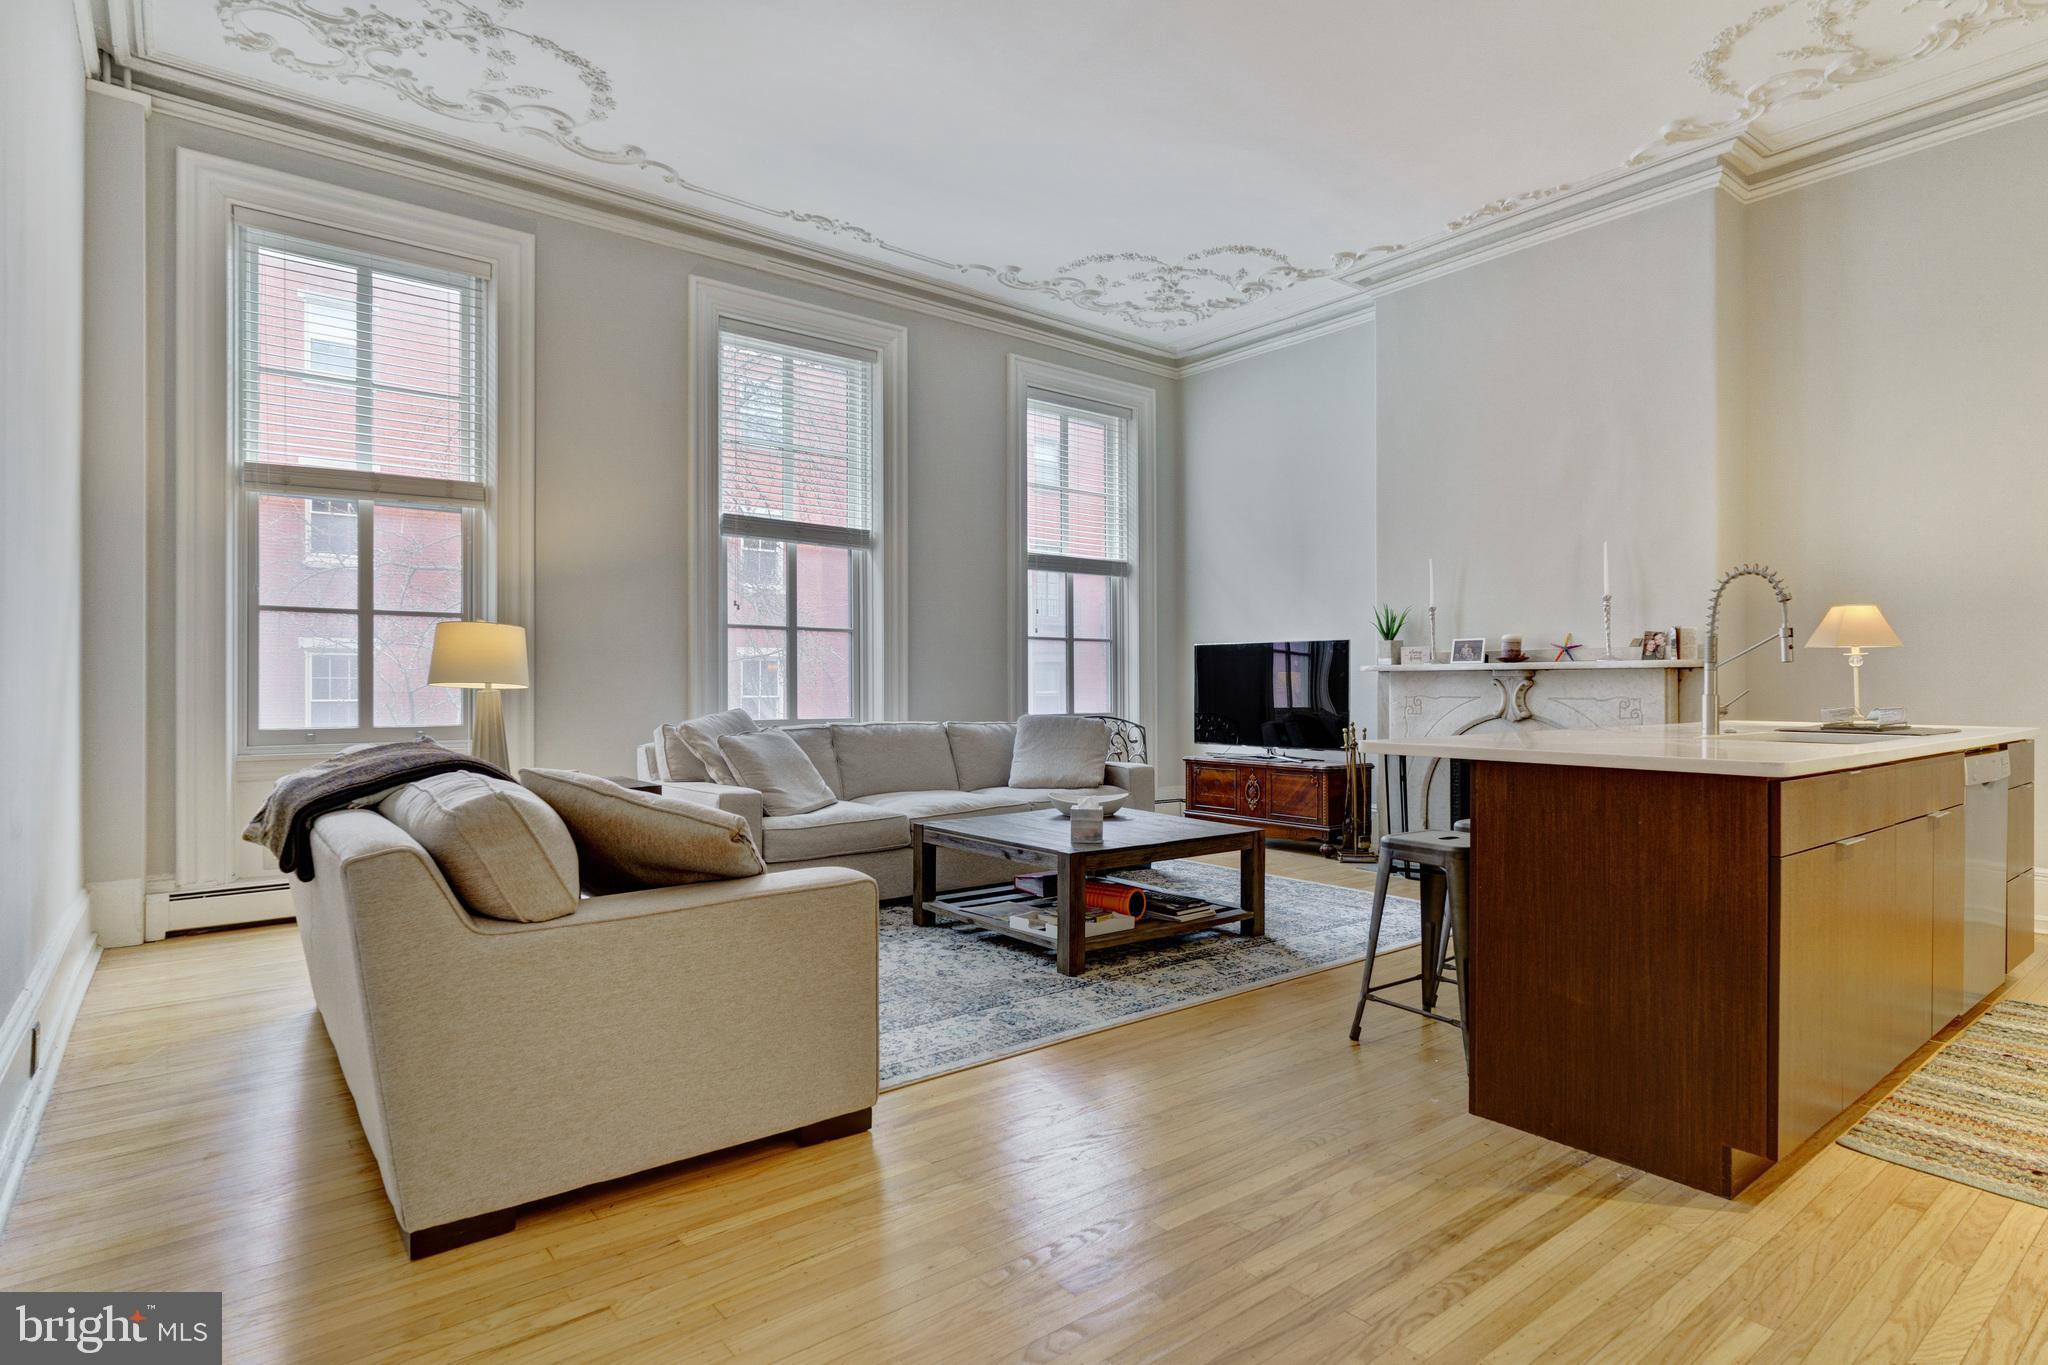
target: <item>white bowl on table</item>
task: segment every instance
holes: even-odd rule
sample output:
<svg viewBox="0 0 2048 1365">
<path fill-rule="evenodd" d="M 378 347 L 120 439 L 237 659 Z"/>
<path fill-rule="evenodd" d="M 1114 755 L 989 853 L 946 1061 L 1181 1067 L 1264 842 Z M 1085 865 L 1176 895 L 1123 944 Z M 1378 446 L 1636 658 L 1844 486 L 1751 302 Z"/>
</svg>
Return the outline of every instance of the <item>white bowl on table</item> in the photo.
<svg viewBox="0 0 2048 1365">
<path fill-rule="evenodd" d="M 1128 799 L 1128 793 L 1103 794 L 1094 792 L 1054 790 L 1048 793 L 1049 799 L 1062 817 L 1070 818 L 1074 804 L 1087 797 L 1094 797 L 1099 801 L 1104 818 L 1113 815 Z"/>
</svg>

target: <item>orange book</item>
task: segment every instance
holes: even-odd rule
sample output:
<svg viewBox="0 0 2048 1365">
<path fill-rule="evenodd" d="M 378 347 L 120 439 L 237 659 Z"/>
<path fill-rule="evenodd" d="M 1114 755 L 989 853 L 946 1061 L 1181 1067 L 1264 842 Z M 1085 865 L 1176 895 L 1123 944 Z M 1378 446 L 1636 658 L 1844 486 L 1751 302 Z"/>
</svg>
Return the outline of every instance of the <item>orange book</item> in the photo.
<svg viewBox="0 0 2048 1365">
<path fill-rule="evenodd" d="M 1142 888 L 1092 879 L 1084 884 L 1083 904 L 1088 911 L 1125 914 L 1134 920 L 1144 919 L 1147 909 L 1145 892 Z"/>
</svg>

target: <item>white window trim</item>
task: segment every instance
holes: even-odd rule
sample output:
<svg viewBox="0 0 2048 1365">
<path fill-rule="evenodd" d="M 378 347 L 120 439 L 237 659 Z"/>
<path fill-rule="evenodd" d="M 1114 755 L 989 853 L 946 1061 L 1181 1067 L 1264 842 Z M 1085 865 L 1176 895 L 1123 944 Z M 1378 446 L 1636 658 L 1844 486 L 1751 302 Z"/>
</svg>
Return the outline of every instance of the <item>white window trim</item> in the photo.
<svg viewBox="0 0 2048 1365">
<path fill-rule="evenodd" d="M 1124 382 L 1012 353 L 1008 358 L 1007 420 L 1008 584 L 1010 712 L 1021 716 L 1028 704 L 1027 487 L 1029 473 L 1026 414 L 1030 393 L 1035 390 L 1124 409 L 1132 414 L 1131 452 L 1125 502 L 1130 522 L 1130 574 L 1127 592 L 1130 609 L 1123 615 L 1119 657 L 1119 710 L 1126 718 L 1150 726 L 1159 713 L 1158 630 L 1156 552 L 1156 392 L 1151 387 Z"/>
<path fill-rule="evenodd" d="M 177 680 L 175 887 L 182 888 L 231 884 L 239 822 L 232 801 L 237 779 L 298 766 L 307 752 L 271 749 L 260 755 L 243 754 L 234 644 L 242 615 L 232 571 L 239 554 L 238 489 L 229 466 L 231 217 L 241 207 L 489 265 L 492 274 L 490 339 L 496 363 L 496 474 L 484 511 L 493 531 L 477 586 L 478 616 L 533 627 L 533 239 L 532 235 L 208 154 L 180 148 L 177 159 L 176 286 L 173 307 L 173 464 L 176 488 Z M 533 755 L 533 715 L 527 692 L 507 696 L 507 725 L 515 750 Z"/>
<path fill-rule="evenodd" d="M 694 275 L 689 286 L 689 488 L 686 523 L 693 546 L 693 591 L 687 594 L 686 632 L 691 645 L 688 708 L 697 715 L 723 706 L 725 606 L 722 597 L 724 561 L 719 523 L 719 468 L 716 395 L 720 329 L 723 322 L 764 327 L 873 352 L 880 362 L 877 402 L 880 429 L 873 488 L 877 540 L 858 618 L 871 637 L 865 650 L 857 693 L 870 720 L 897 720 L 907 716 L 909 640 L 908 583 L 908 331 L 903 327 Z"/>
</svg>

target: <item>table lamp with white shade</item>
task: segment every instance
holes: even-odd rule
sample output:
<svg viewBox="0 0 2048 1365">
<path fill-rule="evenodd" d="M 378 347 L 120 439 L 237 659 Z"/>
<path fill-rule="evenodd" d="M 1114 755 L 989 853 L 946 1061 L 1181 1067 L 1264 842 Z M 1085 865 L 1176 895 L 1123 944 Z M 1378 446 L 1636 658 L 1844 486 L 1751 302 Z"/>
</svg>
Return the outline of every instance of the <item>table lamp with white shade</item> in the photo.
<svg viewBox="0 0 2048 1365">
<path fill-rule="evenodd" d="M 1852 704 L 1855 719 L 1863 719 L 1865 715 L 1861 702 L 1860 677 L 1866 650 L 1900 646 L 1902 642 L 1877 606 L 1869 604 L 1832 605 L 1807 642 L 1806 648 L 1840 649 L 1845 650 L 1852 677 Z"/>
<path fill-rule="evenodd" d="M 436 626 L 428 684 L 477 691 L 472 730 L 472 756 L 510 771 L 501 692 L 505 690 L 529 688 L 530 680 L 524 627 L 481 621 L 445 621 Z"/>
</svg>

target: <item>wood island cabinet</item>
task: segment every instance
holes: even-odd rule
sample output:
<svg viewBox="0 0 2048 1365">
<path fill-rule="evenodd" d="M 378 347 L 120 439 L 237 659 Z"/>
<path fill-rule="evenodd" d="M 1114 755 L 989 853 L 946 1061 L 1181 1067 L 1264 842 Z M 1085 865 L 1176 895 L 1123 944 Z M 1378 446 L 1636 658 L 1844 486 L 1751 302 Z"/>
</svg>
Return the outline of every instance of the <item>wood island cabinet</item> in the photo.
<svg viewBox="0 0 2048 1365">
<path fill-rule="evenodd" d="M 1963 755 L 1953 753 L 1783 780 L 1478 761 L 1475 765 L 1471 929 L 1472 1111 L 1717 1193 L 1732 1194 L 1816 1133 L 1920 1047 L 1963 1008 Z M 2032 886 L 2030 873 L 2009 882 L 2014 898 Z M 2031 867 L 2031 841 L 2012 855 Z M 2018 914 L 2007 926 L 2020 952 Z"/>
</svg>

